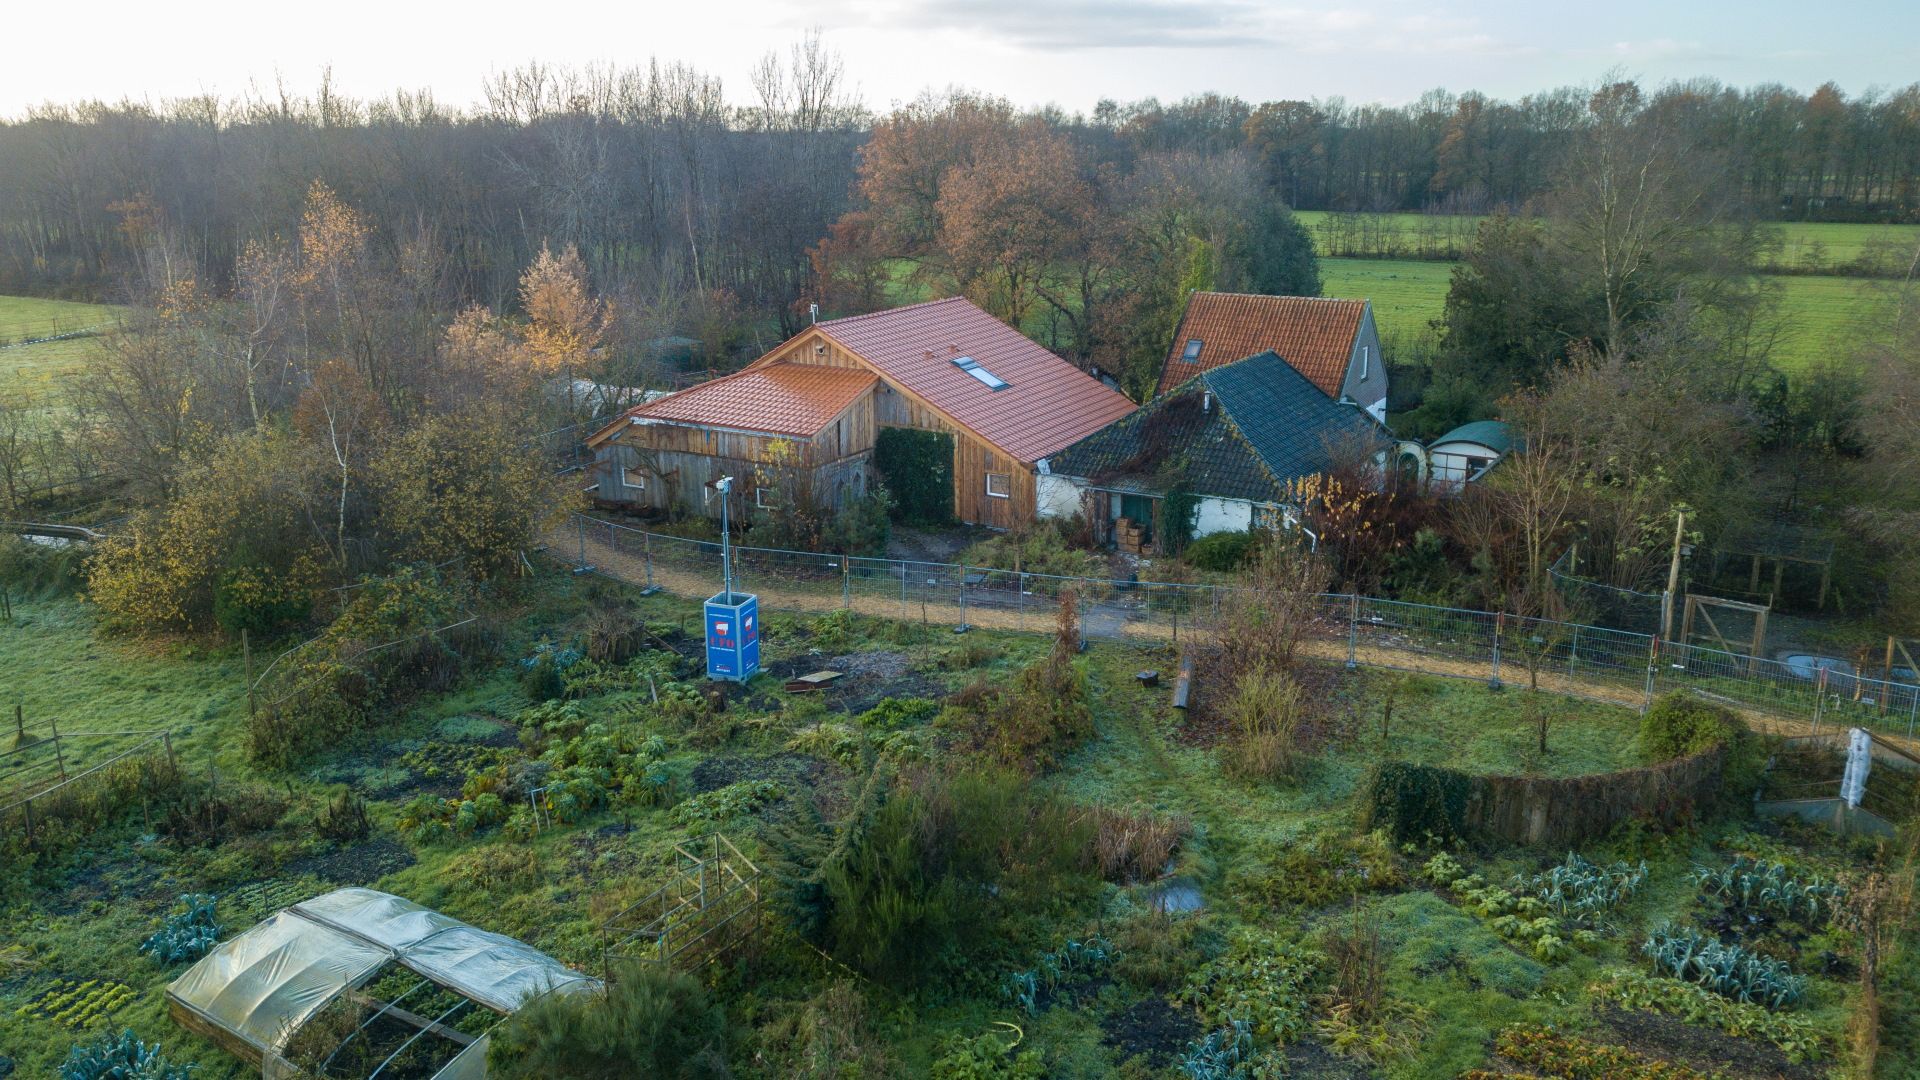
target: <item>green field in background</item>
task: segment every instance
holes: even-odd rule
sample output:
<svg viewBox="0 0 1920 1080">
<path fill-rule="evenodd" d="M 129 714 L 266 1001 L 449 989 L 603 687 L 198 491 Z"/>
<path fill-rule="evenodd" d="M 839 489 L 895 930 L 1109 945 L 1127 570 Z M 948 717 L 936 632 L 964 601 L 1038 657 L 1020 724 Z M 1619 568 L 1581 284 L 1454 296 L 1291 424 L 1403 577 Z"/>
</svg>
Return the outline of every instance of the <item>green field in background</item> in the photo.
<svg viewBox="0 0 1920 1080">
<path fill-rule="evenodd" d="M 97 337 L 84 337 L 22 345 L 21 342 L 96 327 L 103 332 L 110 330 L 117 310 L 111 306 L 23 297 L 0 296 L 0 395 L 27 394 L 43 399 L 56 391 L 59 378 L 77 371 L 100 344 Z"/>
<path fill-rule="evenodd" d="M 1766 280 L 1778 289 L 1779 336 L 1772 355 L 1776 365 L 1794 371 L 1826 362 L 1849 364 L 1857 360 L 1849 351 L 1859 340 L 1858 326 L 1871 321 L 1889 304 L 1888 283 L 1849 277 L 1806 275 L 1772 275 Z M 1330 297 L 1372 299 L 1377 325 L 1387 343 L 1426 333 L 1430 322 L 1442 317 L 1452 263 L 1430 261 L 1323 258 L 1320 262 L 1324 294 Z"/>
<path fill-rule="evenodd" d="M 1323 294 L 1328 297 L 1372 300 L 1377 327 L 1385 340 L 1403 339 L 1425 333 L 1430 322 L 1442 317 L 1453 264 L 1433 261 L 1342 258 L 1321 258 L 1320 265 Z"/>
<path fill-rule="evenodd" d="M 1786 222 L 1770 226 L 1777 234 L 1779 249 L 1763 257 L 1763 265 L 1784 270 L 1814 270 L 1844 266 L 1875 250 L 1901 263 L 1911 259 L 1920 241 L 1920 225 L 1851 224 L 1815 222 Z M 1460 216 L 1395 213 L 1365 216 L 1367 229 L 1392 233 L 1395 242 L 1411 250 L 1446 241 L 1462 247 L 1471 242 L 1472 230 L 1483 217 L 1467 215 Z M 1295 211 L 1295 216 L 1307 227 L 1321 256 L 1327 258 L 1328 222 L 1352 216 L 1326 211 Z"/>
</svg>

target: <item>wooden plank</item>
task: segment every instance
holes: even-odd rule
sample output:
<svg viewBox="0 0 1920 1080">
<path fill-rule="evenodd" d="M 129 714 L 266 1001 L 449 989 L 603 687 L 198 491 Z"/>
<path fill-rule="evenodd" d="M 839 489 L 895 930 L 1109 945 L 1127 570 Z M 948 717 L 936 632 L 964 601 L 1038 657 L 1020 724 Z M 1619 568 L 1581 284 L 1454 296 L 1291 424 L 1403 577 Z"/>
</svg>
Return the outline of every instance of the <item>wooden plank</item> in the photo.
<svg viewBox="0 0 1920 1080">
<path fill-rule="evenodd" d="M 1180 663 L 1172 700 L 1173 707 L 1184 710 L 1189 707 L 1193 673 L 1193 662 L 1190 656 L 1183 656 Z"/>
</svg>

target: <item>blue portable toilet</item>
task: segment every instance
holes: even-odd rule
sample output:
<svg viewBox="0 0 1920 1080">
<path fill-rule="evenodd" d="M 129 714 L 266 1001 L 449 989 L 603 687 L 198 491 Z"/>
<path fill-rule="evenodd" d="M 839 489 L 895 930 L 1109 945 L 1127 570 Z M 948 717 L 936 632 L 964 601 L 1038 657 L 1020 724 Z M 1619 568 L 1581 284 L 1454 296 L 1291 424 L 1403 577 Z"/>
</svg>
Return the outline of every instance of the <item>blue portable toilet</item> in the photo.
<svg viewBox="0 0 1920 1080">
<path fill-rule="evenodd" d="M 707 675 L 709 679 L 745 682 L 759 670 L 760 652 L 757 595 L 723 592 L 708 599 L 705 604 Z"/>
</svg>

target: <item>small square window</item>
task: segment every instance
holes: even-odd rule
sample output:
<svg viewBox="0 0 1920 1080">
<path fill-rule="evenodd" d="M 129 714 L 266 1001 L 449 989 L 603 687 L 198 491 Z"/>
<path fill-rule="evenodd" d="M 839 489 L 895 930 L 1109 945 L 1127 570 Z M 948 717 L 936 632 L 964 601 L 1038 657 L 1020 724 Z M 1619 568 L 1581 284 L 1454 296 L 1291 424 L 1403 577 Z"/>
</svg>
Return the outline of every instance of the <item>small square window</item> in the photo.
<svg viewBox="0 0 1920 1080">
<path fill-rule="evenodd" d="M 622 470 L 622 483 L 625 488 L 636 490 L 646 490 L 646 475 L 642 470 L 629 467 Z"/>
<path fill-rule="evenodd" d="M 1187 340 L 1182 355 L 1182 361 L 1190 363 L 1198 362 L 1203 346 L 1203 340 L 1195 338 Z"/>
<path fill-rule="evenodd" d="M 774 489 L 766 487 L 755 487 L 755 504 L 758 509 L 773 509 L 777 507 L 777 493 Z"/>
<path fill-rule="evenodd" d="M 1011 475 L 1007 473 L 989 472 L 985 474 L 986 480 L 986 494 L 991 497 L 1002 498 L 1010 498 Z"/>
</svg>

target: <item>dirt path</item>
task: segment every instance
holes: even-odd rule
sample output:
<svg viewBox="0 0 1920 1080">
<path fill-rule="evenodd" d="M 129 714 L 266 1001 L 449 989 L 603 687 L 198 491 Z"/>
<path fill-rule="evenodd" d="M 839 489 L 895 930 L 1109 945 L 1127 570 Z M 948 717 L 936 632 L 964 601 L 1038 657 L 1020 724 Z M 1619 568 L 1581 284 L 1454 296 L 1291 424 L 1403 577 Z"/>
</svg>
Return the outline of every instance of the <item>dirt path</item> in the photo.
<svg viewBox="0 0 1920 1080">
<path fill-rule="evenodd" d="M 844 609 L 872 617 L 958 624 L 961 620 L 957 593 L 928 598 L 926 590 L 908 586 L 903 597 L 892 580 L 858 579 L 848 582 L 829 576 L 811 581 L 751 569 L 736 581 L 736 587 L 755 592 L 766 610 L 821 613 Z M 609 532 L 589 529 L 584 536 L 585 559 L 600 573 L 634 584 L 650 583 L 677 596 L 700 600 L 718 591 L 718 567 L 690 569 L 677 558 L 649 557 L 636 533 L 628 542 L 608 543 Z M 1487 681 L 1494 675 L 1491 663 L 1461 660 L 1417 650 L 1389 649 L 1362 642 L 1354 644 L 1350 657 L 1358 665 L 1430 675 Z M 965 622 L 980 628 L 1045 634 L 1053 629 L 1054 604 L 1047 598 L 1018 598 L 1012 608 L 998 593 L 978 592 L 965 608 Z M 1173 622 L 1138 618 L 1132 609 L 1090 601 L 1082 622 L 1091 638 L 1149 645 L 1168 644 L 1187 631 Z M 1640 709 L 1649 701 L 1645 682 L 1577 677 L 1560 670 L 1541 670 L 1538 683 L 1541 690 Z M 1786 718 L 1723 702 L 1756 730 L 1787 736 L 1811 732 L 1811 720 Z M 1303 641 L 1300 652 L 1317 660 L 1345 664 L 1349 658 L 1349 645 L 1343 634 L 1332 634 Z M 578 558 L 584 543 L 577 529 L 561 528 L 546 536 L 551 551 L 570 563 Z M 1524 665 L 1508 662 L 1499 671 L 1505 686 L 1526 686 L 1529 677 Z M 1904 747 L 1908 740 L 1880 735 Z"/>
</svg>

